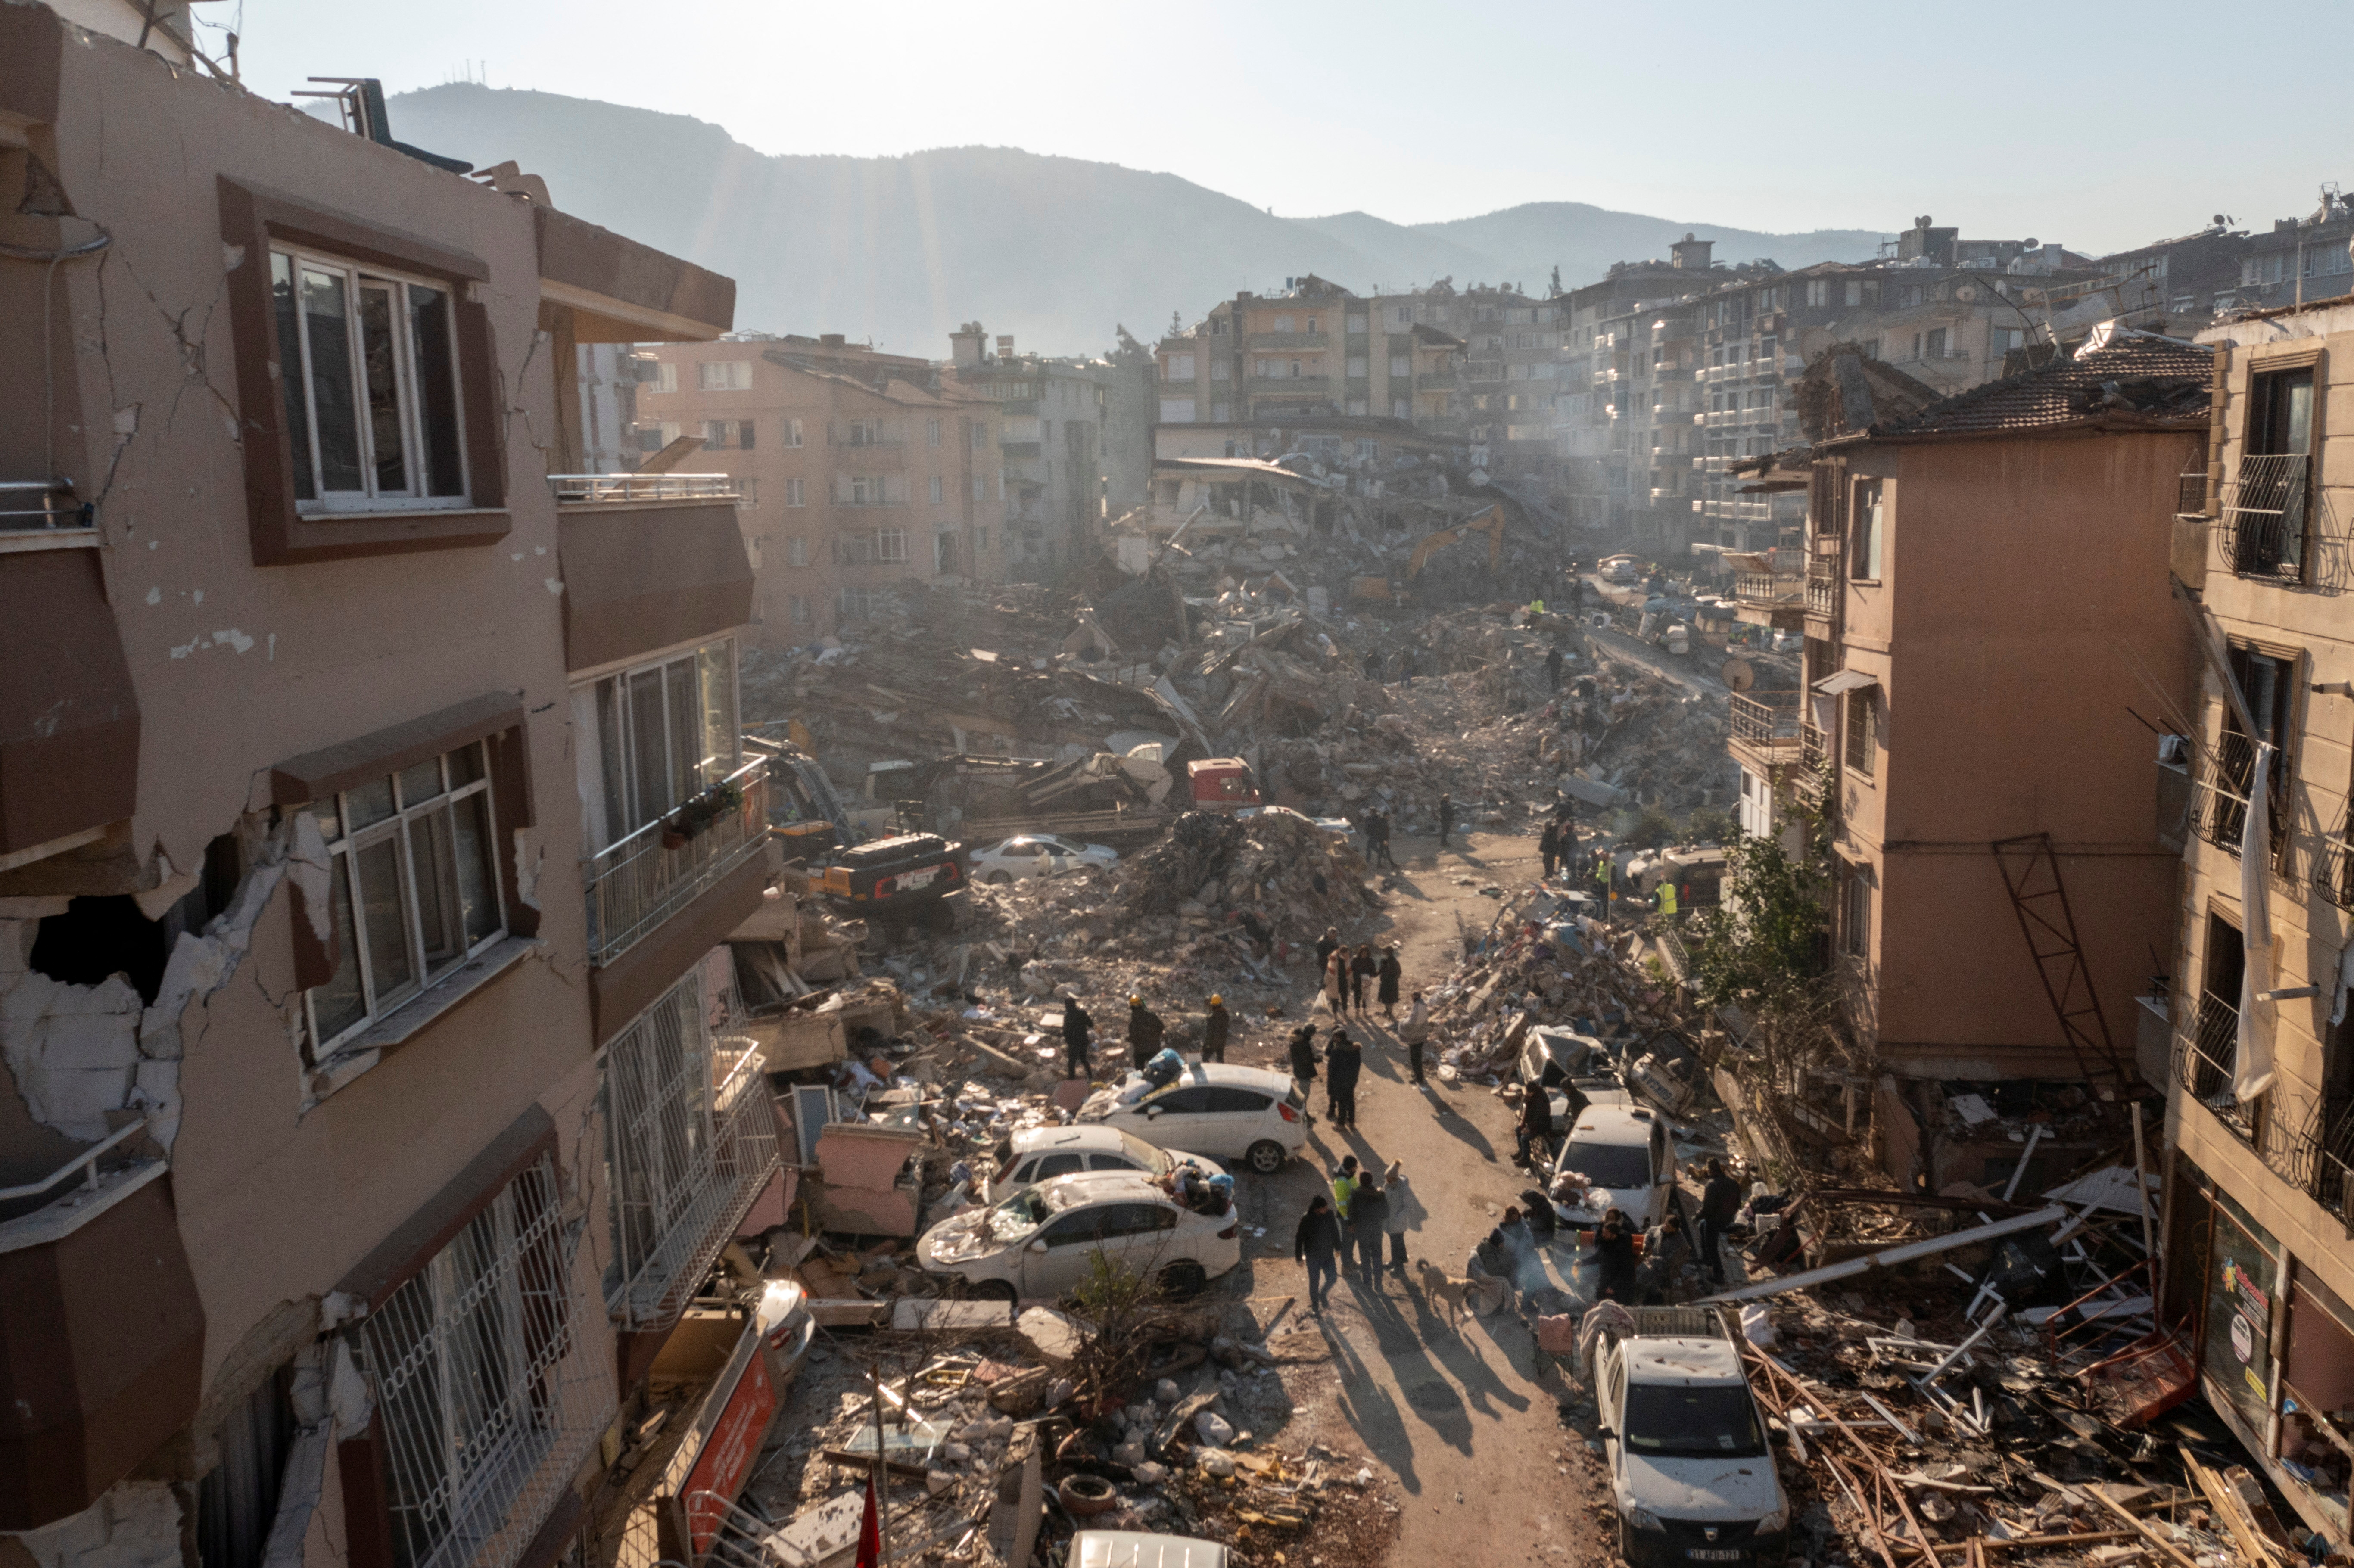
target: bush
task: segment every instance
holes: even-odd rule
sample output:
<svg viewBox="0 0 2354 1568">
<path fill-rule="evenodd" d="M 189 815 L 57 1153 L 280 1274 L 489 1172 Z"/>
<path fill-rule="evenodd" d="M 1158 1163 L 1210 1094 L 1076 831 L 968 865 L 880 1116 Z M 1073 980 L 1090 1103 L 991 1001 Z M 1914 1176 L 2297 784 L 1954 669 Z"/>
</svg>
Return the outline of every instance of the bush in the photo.
<svg viewBox="0 0 2354 1568">
<path fill-rule="evenodd" d="M 1683 835 L 1685 842 L 1731 846 L 1741 831 L 1736 820 L 1730 812 L 1712 807 L 1702 807 L 1691 812 L 1686 822 Z"/>
<path fill-rule="evenodd" d="M 1651 850 L 1674 842 L 1678 835 L 1678 829 L 1672 818 L 1660 807 L 1654 805 L 1644 808 L 1632 823 L 1619 837 L 1624 847 L 1638 851 Z"/>
</svg>

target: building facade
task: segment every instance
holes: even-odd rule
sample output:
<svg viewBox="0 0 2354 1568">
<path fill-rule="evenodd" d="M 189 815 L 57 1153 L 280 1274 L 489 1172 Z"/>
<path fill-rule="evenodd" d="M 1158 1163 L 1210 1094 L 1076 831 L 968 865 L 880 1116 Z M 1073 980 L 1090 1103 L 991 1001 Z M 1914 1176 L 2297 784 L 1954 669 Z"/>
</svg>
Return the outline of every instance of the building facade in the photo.
<svg viewBox="0 0 2354 1568">
<path fill-rule="evenodd" d="M 1125 373 L 1106 361 L 1016 355 L 1012 336 L 999 335 L 992 355 L 981 324 L 974 322 L 952 335 L 952 353 L 943 376 L 945 387 L 996 403 L 1007 498 L 1004 524 L 1012 544 L 1009 576 L 1033 581 L 1091 561 L 1101 550 L 1106 515 L 1111 504 L 1111 469 L 1117 461 L 1122 474 L 1122 499 L 1141 494 L 1142 481 L 1132 473 L 1135 449 L 1149 439 L 1132 369 Z"/>
<path fill-rule="evenodd" d="M 0 364 L 48 369 L 9 378 L 0 446 L 0 1537 L 25 1562 L 540 1564 L 573 1540 L 632 1386 L 776 1164 L 772 1115 L 712 1040 L 705 958 L 760 899 L 767 874 L 761 780 L 737 763 L 732 660 L 752 588 L 728 494 L 609 496 L 583 482 L 579 346 L 718 334 L 731 324 L 733 283 L 392 144 L 378 116 L 360 136 L 193 69 L 133 16 L 114 37 L 18 4 L 0 7 L 0 181 L 48 196 L 0 216 Z M 662 817 L 687 799 L 715 807 L 695 848 L 652 859 Z M 695 1127 L 716 1129 L 702 1153 L 651 1171 L 649 1145 Z M 126 310 L 113 281 L 135 271 L 155 309 Z"/>
</svg>

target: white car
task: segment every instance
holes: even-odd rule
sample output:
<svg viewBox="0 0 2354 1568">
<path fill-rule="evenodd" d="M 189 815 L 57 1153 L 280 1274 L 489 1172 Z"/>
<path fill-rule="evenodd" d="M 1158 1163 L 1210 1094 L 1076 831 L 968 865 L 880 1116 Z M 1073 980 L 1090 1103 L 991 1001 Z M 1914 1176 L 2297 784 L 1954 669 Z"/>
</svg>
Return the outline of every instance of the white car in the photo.
<svg viewBox="0 0 2354 1568">
<path fill-rule="evenodd" d="M 918 1264 L 927 1270 L 960 1276 L 976 1296 L 997 1299 L 1064 1298 L 1087 1282 L 1098 1252 L 1182 1297 L 1238 1266 L 1241 1256 L 1238 1212 L 1229 1193 L 1222 1213 L 1208 1215 L 1184 1207 L 1138 1172 L 1103 1171 L 1069 1175 L 1022 1190 L 1002 1202 L 956 1214 L 929 1229 L 917 1243 Z"/>
<path fill-rule="evenodd" d="M 1179 1161 L 1191 1161 L 1208 1177 L 1225 1173 L 1217 1162 L 1193 1153 L 1161 1149 L 1115 1127 L 1074 1125 L 1039 1127 L 1013 1132 L 992 1151 L 997 1171 L 987 1191 L 988 1201 L 998 1203 L 1024 1187 L 1062 1176 L 1087 1171 L 1134 1171 L 1150 1178 L 1163 1178 Z"/>
<path fill-rule="evenodd" d="M 1313 1122 L 1303 1090 L 1285 1073 L 1225 1064 L 1192 1064 L 1166 1086 L 1156 1089 L 1134 1073 L 1116 1087 L 1098 1091 L 1079 1108 L 1078 1122 L 1121 1129 L 1161 1149 L 1194 1150 L 1227 1161 L 1240 1161 L 1260 1174 L 1271 1174 L 1303 1146 Z"/>
<path fill-rule="evenodd" d="M 1118 852 L 1107 846 L 1085 843 L 1054 834 L 1017 835 L 971 852 L 972 877 L 986 884 L 1002 885 L 1020 879 L 1057 875 L 1081 870 L 1106 869 L 1119 862 Z"/>
<path fill-rule="evenodd" d="M 1555 1127 L 1571 1121 L 1569 1088 L 1574 1087 L 1588 1105 L 1625 1105 L 1632 1103 L 1609 1049 L 1597 1039 L 1561 1026 L 1541 1025 L 1531 1029 L 1522 1045 L 1518 1069 L 1522 1084 L 1532 1089 L 1541 1084 L 1547 1094 Z"/>
<path fill-rule="evenodd" d="M 1349 842 L 1358 831 L 1347 819 L 1335 817 L 1311 817 L 1284 805 L 1241 808 L 1233 813 L 1238 820 L 1264 814 L 1287 816 L 1307 823 L 1329 838 L 1343 842 Z"/>
<path fill-rule="evenodd" d="M 1724 1324 L 1710 1308 L 1634 1308 L 1635 1333 L 1623 1338 L 1606 1337 L 1595 1359 L 1596 1404 L 1623 1558 L 1634 1568 L 1689 1568 L 1697 1563 L 1754 1568 L 1787 1559 L 1790 1502 L 1779 1481 L 1766 1426 Z"/>
<path fill-rule="evenodd" d="M 1649 1108 L 1625 1104 L 1594 1104 L 1581 1113 L 1564 1142 L 1553 1173 L 1576 1172 L 1592 1183 L 1594 1195 L 1585 1205 L 1555 1204 L 1561 1224 L 1583 1231 L 1596 1226 L 1609 1207 L 1622 1209 L 1638 1230 L 1648 1229 L 1665 1216 L 1673 1199 L 1677 1179 L 1676 1155 L 1664 1121 Z"/>
</svg>

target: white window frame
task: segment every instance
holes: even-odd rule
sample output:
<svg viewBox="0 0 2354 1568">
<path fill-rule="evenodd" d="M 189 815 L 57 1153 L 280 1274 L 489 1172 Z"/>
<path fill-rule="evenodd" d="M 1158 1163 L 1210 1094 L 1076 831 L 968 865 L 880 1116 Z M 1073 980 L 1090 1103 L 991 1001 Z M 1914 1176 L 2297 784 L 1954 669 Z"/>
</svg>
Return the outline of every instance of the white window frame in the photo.
<svg viewBox="0 0 2354 1568">
<path fill-rule="evenodd" d="M 449 281 L 359 263 L 300 246 L 273 245 L 269 249 L 274 292 L 278 260 L 287 261 L 296 342 L 279 345 L 289 362 L 281 372 L 294 378 L 282 389 L 300 396 L 313 497 L 296 499 L 299 516 L 355 512 L 465 510 L 472 507 L 472 473 L 466 439 L 465 391 L 457 341 L 459 292 Z M 331 274 L 341 283 L 354 436 L 361 483 L 358 490 L 327 490 L 322 467 L 311 313 L 302 305 L 303 273 Z M 429 289 L 444 298 L 450 337 L 450 433 L 459 469 L 457 492 L 425 494 L 427 450 L 408 296 L 409 289 Z M 363 291 L 378 288 L 388 290 L 398 329 L 393 332 L 393 386 L 405 482 L 398 489 L 377 489 L 377 435 L 365 383 L 360 299 Z"/>
<path fill-rule="evenodd" d="M 806 505 L 806 480 L 798 476 L 785 479 L 785 505 L 789 507 L 802 507 Z"/>
<path fill-rule="evenodd" d="M 875 530 L 875 559 L 880 564 L 907 564 L 909 558 L 907 530 L 901 528 L 884 528 Z"/>
<path fill-rule="evenodd" d="M 412 802 L 406 797 L 424 762 L 383 777 L 387 796 L 396 805 L 392 814 L 360 829 L 348 828 L 355 789 L 308 807 L 327 843 L 339 945 L 360 991 L 361 1014 L 323 1039 L 317 1008 L 324 985 L 303 993 L 303 1016 L 314 1065 L 328 1060 L 341 1045 L 440 983 L 506 934 L 495 807 L 486 743 L 478 739 L 429 760 L 439 789 Z M 492 919 L 485 935 L 463 938 L 429 966 L 418 893 L 419 825 L 439 817 L 456 867 L 458 807 L 478 798 L 485 877 Z M 376 971 L 381 956 L 371 951 L 364 914 L 375 891 L 361 861 L 387 842 L 392 846 L 394 887 L 408 973 L 405 981 L 379 980 Z M 473 780 L 451 787 L 452 760 L 472 752 L 479 769 Z M 461 908 L 451 911 L 463 932 Z"/>
<path fill-rule="evenodd" d="M 803 422 L 800 418 L 788 418 L 783 420 L 783 437 L 782 445 L 789 448 L 800 448 L 804 445 Z"/>
<path fill-rule="evenodd" d="M 651 387 L 642 389 L 662 394 L 674 394 L 678 391 L 677 364 L 672 361 L 657 361 L 657 376 Z"/>
<path fill-rule="evenodd" d="M 722 638 L 607 671 L 573 687 L 576 697 L 585 693 L 593 730 L 593 755 L 583 753 L 583 793 L 595 779 L 595 801 L 585 800 L 583 855 L 592 857 L 671 812 L 683 800 L 740 768 L 740 678 L 735 638 Z M 661 705 L 664 758 L 675 761 L 674 742 L 684 740 L 693 747 L 686 778 L 673 791 L 672 780 L 665 780 L 659 803 L 638 775 L 641 680 L 650 674 Z M 716 756 L 703 755 L 703 711 L 712 700 L 705 683 L 723 674 L 727 683 L 726 749 Z M 680 736 L 671 709 L 673 686 L 669 671 L 683 663 L 690 668 L 693 710 L 684 719 L 689 732 Z M 581 722 L 581 710 L 576 700 L 576 723 Z"/>
<path fill-rule="evenodd" d="M 792 567 L 805 567 L 811 563 L 807 539 L 804 535 L 790 535 L 786 538 L 787 552 L 786 566 Z"/>
<path fill-rule="evenodd" d="M 745 360 L 705 360 L 698 362 L 697 388 L 702 391 L 747 391 L 752 388 L 752 362 Z"/>
<path fill-rule="evenodd" d="M 937 417 L 927 420 L 927 446 L 937 448 L 942 444 L 941 421 Z"/>
<path fill-rule="evenodd" d="M 928 485 L 928 496 L 929 503 L 937 505 L 945 503 L 945 477 L 937 473 L 929 477 Z"/>
</svg>

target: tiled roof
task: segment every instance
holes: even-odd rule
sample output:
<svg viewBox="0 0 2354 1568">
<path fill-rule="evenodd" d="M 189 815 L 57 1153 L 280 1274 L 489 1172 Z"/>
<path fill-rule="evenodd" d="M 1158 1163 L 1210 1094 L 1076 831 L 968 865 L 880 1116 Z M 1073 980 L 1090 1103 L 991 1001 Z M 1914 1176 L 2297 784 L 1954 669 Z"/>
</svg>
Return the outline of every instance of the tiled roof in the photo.
<svg viewBox="0 0 2354 1568">
<path fill-rule="evenodd" d="M 2211 349 L 2147 334 L 2119 333 L 2101 346 L 2082 348 L 2074 355 L 1959 393 L 1898 419 L 1872 425 L 1865 434 L 1882 439 L 2046 431 L 2081 425 L 2123 429 L 2181 428 L 2203 424 L 2208 417 Z"/>
</svg>

